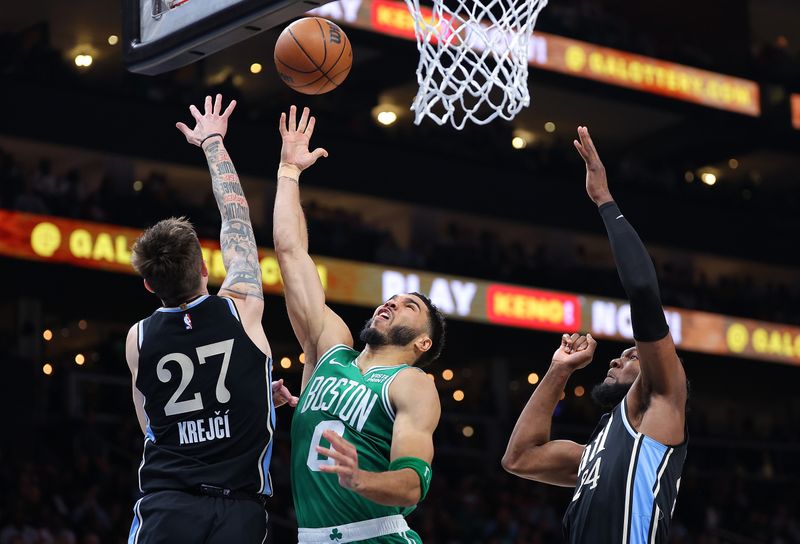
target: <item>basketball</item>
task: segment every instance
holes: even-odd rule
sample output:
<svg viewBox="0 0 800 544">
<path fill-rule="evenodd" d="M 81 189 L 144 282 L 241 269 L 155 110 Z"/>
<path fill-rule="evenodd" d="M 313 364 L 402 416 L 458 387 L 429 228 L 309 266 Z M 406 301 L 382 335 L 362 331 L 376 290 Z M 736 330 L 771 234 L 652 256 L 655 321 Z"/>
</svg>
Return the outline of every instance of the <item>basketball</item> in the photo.
<svg viewBox="0 0 800 544">
<path fill-rule="evenodd" d="M 309 17 L 295 21 L 282 31 L 275 46 L 274 57 L 277 70 L 281 78 L 289 87 L 304 94 L 315 95 L 327 93 L 341 85 L 349 73 L 352 65 L 352 49 L 349 40 L 340 27 L 328 20 L 317 17 Z"/>
</svg>

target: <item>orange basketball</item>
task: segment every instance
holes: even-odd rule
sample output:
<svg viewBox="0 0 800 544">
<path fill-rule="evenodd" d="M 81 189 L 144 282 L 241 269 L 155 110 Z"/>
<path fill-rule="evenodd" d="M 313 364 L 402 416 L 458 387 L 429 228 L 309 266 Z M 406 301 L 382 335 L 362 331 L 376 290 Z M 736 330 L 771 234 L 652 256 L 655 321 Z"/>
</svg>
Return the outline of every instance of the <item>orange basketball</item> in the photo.
<svg viewBox="0 0 800 544">
<path fill-rule="evenodd" d="M 283 81 L 294 90 L 305 94 L 314 95 L 326 93 L 338 87 L 345 79 L 349 73 L 352 65 L 352 49 L 349 40 L 341 28 L 332 22 L 318 17 L 308 17 L 295 21 L 282 31 L 275 46 L 274 57 L 277 70 Z"/>
</svg>

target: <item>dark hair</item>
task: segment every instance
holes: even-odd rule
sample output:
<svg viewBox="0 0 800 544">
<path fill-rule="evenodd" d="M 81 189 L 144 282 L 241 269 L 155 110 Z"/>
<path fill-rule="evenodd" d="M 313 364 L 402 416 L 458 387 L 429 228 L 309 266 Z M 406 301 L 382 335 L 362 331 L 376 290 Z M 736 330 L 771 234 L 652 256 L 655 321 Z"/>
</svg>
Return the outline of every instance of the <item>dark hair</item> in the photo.
<svg viewBox="0 0 800 544">
<path fill-rule="evenodd" d="M 159 222 L 144 231 L 136 241 L 132 249 L 132 266 L 144 278 L 155 293 L 168 306 L 175 306 L 185 301 L 197 292 L 201 279 L 200 266 L 202 262 L 202 252 L 197 235 L 191 223 L 184 217 L 177 218 L 173 217 Z"/>
<path fill-rule="evenodd" d="M 415 366 L 423 368 L 429 365 L 439 357 L 445 344 L 446 330 L 446 323 L 445 316 L 437 306 L 433 304 L 428 297 L 418 292 L 414 292 L 409 294 L 419 297 L 424 302 L 428 309 L 429 315 L 428 320 L 429 334 L 432 341 L 431 348 L 422 354 L 416 361 Z"/>
</svg>

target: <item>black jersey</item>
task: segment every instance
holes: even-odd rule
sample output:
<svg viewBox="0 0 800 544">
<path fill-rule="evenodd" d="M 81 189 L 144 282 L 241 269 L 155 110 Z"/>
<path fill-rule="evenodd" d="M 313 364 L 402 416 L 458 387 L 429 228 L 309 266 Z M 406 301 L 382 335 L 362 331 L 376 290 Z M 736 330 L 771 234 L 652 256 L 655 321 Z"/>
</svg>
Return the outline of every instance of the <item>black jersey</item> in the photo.
<svg viewBox="0 0 800 544">
<path fill-rule="evenodd" d="M 164 490 L 198 490 L 203 484 L 237 491 L 272 495 L 269 471 L 275 415 L 271 392 L 271 361 L 246 334 L 233 300 L 227 298 L 205 295 L 180 308 L 160 308 L 150 317 L 138 323 L 139 364 L 136 385 L 145 398 L 144 406 L 147 422 L 143 458 L 139 471 L 140 489 L 144 492 Z"/>
<path fill-rule="evenodd" d="M 572 501 L 565 514 L 563 522 L 566 539 L 573 544 L 646 544 L 667 542 L 670 521 L 677 498 L 682 470 L 687 451 L 688 433 L 682 445 L 670 447 L 633 430 L 627 418 L 625 400 L 603 416 L 582 455 L 578 473 L 578 481 Z"/>
</svg>

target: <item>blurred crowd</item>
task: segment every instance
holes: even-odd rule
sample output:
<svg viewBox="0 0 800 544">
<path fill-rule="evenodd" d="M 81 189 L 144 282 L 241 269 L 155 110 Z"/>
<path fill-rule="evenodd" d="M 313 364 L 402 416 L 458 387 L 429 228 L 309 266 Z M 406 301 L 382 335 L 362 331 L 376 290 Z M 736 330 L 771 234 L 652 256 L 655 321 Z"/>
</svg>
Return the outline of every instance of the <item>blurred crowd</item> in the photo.
<svg viewBox="0 0 800 544">
<path fill-rule="evenodd" d="M 440 231 L 416 233 L 417 243 L 400 245 L 386 222 L 366 221 L 358 211 L 308 200 L 305 207 L 310 231 L 310 251 L 315 254 L 460 275 L 603 296 L 622 296 L 615 267 L 595 261 L 591 254 L 608 251 L 605 243 L 599 248 L 590 248 L 566 235 L 546 237 L 526 243 L 506 241 L 502 234 L 476 222 L 465 223 L 451 222 Z M 121 181 L 106 177 L 90 189 L 76 169 L 58 173 L 49 159 L 43 159 L 33 168 L 25 168 L 10 154 L 0 150 L 0 207 L 33 213 L 46 214 L 142 227 L 168 216 L 186 215 L 193 221 L 201 237 L 215 239 L 218 235 L 218 211 L 210 191 L 202 205 L 193 205 L 178 196 L 164 174 L 152 173 L 135 189 L 131 180 Z M 710 279 L 700 267 L 676 250 L 673 259 L 656 260 L 663 302 L 667 305 L 779 322 L 800 324 L 800 307 L 794 302 L 800 295 L 797 284 L 790 284 L 775 278 L 756 277 L 737 271 Z M 270 246 L 272 238 L 270 213 L 264 218 L 254 218 L 257 239 L 260 244 Z"/>
</svg>

